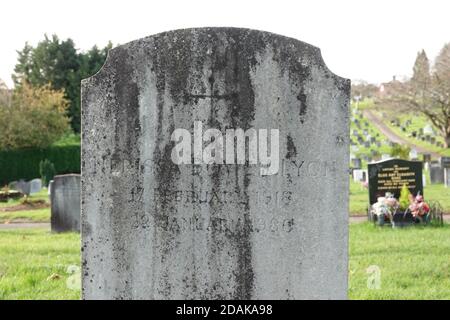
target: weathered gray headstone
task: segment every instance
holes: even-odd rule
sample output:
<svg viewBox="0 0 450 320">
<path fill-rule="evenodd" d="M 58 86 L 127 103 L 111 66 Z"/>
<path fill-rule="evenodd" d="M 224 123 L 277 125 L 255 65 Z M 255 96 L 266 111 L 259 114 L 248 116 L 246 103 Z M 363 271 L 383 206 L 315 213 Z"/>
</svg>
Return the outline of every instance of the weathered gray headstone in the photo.
<svg viewBox="0 0 450 320">
<path fill-rule="evenodd" d="M 411 149 L 411 151 L 409 153 L 409 158 L 412 160 L 417 160 L 418 158 L 418 153 L 416 149 Z"/>
<path fill-rule="evenodd" d="M 353 168 L 358 169 L 360 169 L 362 166 L 362 162 L 360 158 L 353 158 L 352 160 L 352 164 Z"/>
<path fill-rule="evenodd" d="M 449 188 L 450 186 L 450 168 L 443 168 L 444 174 L 444 184 L 446 188 Z"/>
<path fill-rule="evenodd" d="M 426 135 L 430 135 L 434 134 L 434 132 L 433 127 L 429 124 L 427 124 L 423 129 L 423 133 Z"/>
<path fill-rule="evenodd" d="M 51 229 L 53 232 L 80 231 L 80 198 L 81 186 L 80 184 L 81 180 L 79 174 L 70 174 L 66 175 L 59 175 L 54 177 L 51 186 Z"/>
<path fill-rule="evenodd" d="M 354 170 L 353 171 L 353 178 L 354 182 L 367 182 L 367 170 L 363 169 L 356 169 Z"/>
<path fill-rule="evenodd" d="M 432 161 L 429 168 L 430 176 L 430 183 L 433 184 L 440 184 L 444 183 L 444 168 L 442 168 L 440 163 L 436 161 Z"/>
<path fill-rule="evenodd" d="M 18 181 L 13 181 L 9 183 L 8 186 L 9 189 L 18 191 L 20 190 L 17 190 L 17 185 Z"/>
<path fill-rule="evenodd" d="M 19 191 L 25 195 L 29 196 L 30 194 L 30 183 L 22 179 L 15 184 L 15 189 Z"/>
<path fill-rule="evenodd" d="M 444 183 L 447 188 L 450 186 L 450 157 L 441 157 L 439 160 L 439 162 L 444 172 Z"/>
<path fill-rule="evenodd" d="M 51 196 L 53 181 L 54 180 L 50 180 L 48 186 L 48 195 Z"/>
<path fill-rule="evenodd" d="M 135 41 L 111 50 L 106 63 L 100 72 L 82 83 L 82 201 L 83 297 L 87 299 L 103 298 L 108 299 L 339 299 L 347 297 L 348 247 L 349 92 L 350 82 L 333 74 L 324 64 L 319 49 L 297 40 L 261 31 L 229 28 L 203 28 L 166 32 Z M 233 140 L 233 132 L 242 138 L 244 130 L 250 138 L 247 146 Z M 234 164 L 245 149 L 249 152 L 244 163 Z M 187 132 L 189 136 L 179 139 L 176 132 Z M 259 151 L 253 148 L 259 136 Z M 266 162 L 268 148 L 273 158 Z M 271 133 L 269 144 L 264 129 Z"/>
<path fill-rule="evenodd" d="M 42 188 L 42 183 L 41 179 L 34 179 L 29 182 L 30 186 L 30 194 L 34 194 L 40 192 Z"/>
</svg>

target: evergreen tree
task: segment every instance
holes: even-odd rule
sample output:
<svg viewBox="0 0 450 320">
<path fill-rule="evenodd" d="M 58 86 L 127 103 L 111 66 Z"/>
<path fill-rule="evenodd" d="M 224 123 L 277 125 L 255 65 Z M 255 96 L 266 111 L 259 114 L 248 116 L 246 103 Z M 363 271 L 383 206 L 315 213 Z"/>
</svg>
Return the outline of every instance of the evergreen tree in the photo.
<svg viewBox="0 0 450 320">
<path fill-rule="evenodd" d="M 423 91 L 427 89 L 430 83 L 430 65 L 429 60 L 424 49 L 417 54 L 417 56 L 413 68 L 413 75 L 410 82 L 414 85 L 417 90 Z"/>
<path fill-rule="evenodd" d="M 398 108 L 398 112 L 417 112 L 423 114 L 439 131 L 444 139 L 446 147 L 450 149 L 450 44 L 446 44 L 441 51 L 431 71 L 430 68 L 430 63 L 424 50 L 418 53 L 413 69 L 413 76 L 408 81 L 402 82 L 398 81 L 390 83 L 390 89 L 388 93 L 381 97 L 381 104 L 385 106 Z"/>
<path fill-rule="evenodd" d="M 61 40 L 55 35 L 50 38 L 46 35 L 43 41 L 39 42 L 37 46 L 33 47 L 26 43 L 23 49 L 18 52 L 18 61 L 15 67 L 13 79 L 17 88 L 25 81 L 33 86 L 40 87 L 50 84 L 54 90 L 64 90 L 65 97 L 69 102 L 69 106 L 67 112 L 71 122 L 71 126 L 74 132 L 80 132 L 80 86 L 81 80 L 95 74 L 101 67 L 105 61 L 108 50 L 112 47 L 111 42 L 104 49 L 99 49 L 95 46 L 87 52 L 78 53 L 74 43 L 71 39 Z"/>
</svg>

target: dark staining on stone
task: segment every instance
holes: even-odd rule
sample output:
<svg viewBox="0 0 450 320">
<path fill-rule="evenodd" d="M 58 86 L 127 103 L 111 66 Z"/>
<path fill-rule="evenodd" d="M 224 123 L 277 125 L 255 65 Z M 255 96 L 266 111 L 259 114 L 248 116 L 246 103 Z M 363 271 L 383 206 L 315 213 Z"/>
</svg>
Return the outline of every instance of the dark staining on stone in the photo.
<svg viewBox="0 0 450 320">
<path fill-rule="evenodd" d="M 215 114 L 211 113 L 209 121 L 209 125 L 222 129 L 222 122 L 234 128 L 242 128 L 246 130 L 252 126 L 255 114 L 255 98 L 250 73 L 252 69 L 257 62 L 256 57 L 257 52 L 263 50 L 264 44 L 261 37 L 251 36 L 246 32 L 239 31 L 235 29 L 230 29 L 226 32 L 220 31 L 210 34 L 207 41 L 211 41 L 212 50 L 213 54 L 211 60 L 210 92 L 214 94 L 225 94 L 230 98 L 224 101 L 227 112 L 225 118 L 218 121 L 214 118 Z M 220 235 L 213 227 L 212 236 L 216 241 L 220 238 L 225 236 L 229 244 L 235 252 L 233 255 L 237 263 L 234 272 L 235 291 L 229 298 L 240 299 L 251 299 L 253 292 L 254 276 L 252 262 L 251 232 L 245 232 L 251 229 L 249 186 L 251 182 L 248 167 L 234 166 L 235 174 L 235 187 L 239 194 L 244 194 L 244 209 L 237 213 L 239 219 L 243 221 L 244 227 L 238 229 L 234 232 L 227 232 Z M 211 177 L 214 190 L 220 190 L 221 182 L 225 180 L 221 175 L 220 166 Z M 223 214 L 221 205 L 212 203 L 212 213 L 216 216 Z M 211 99 L 211 109 L 215 111 L 218 101 Z M 220 84 L 225 92 L 220 93 L 216 86 Z M 220 253 L 216 251 L 211 259 L 216 259 Z M 211 245 L 218 246 L 218 244 L 213 241 Z M 212 293 L 216 292 L 215 288 L 211 288 Z M 212 295 L 217 298 L 226 298 L 228 297 L 218 297 L 214 294 Z M 213 249 L 220 250 L 220 246 Z"/>
<path fill-rule="evenodd" d="M 155 49 L 152 59 L 157 82 L 158 129 L 155 153 L 157 184 L 165 188 L 170 188 L 176 185 L 180 174 L 178 166 L 174 165 L 170 158 L 171 143 L 167 143 L 170 137 L 161 137 L 165 134 L 161 130 L 163 120 L 174 125 L 173 114 L 164 114 L 164 102 L 164 94 L 168 85 L 171 97 L 177 108 L 195 105 L 202 99 L 206 99 L 210 107 L 208 117 L 207 126 L 224 131 L 225 127 L 248 129 L 253 125 L 255 110 L 255 99 L 250 74 L 257 61 L 257 52 L 263 52 L 265 48 L 265 34 L 255 31 L 219 28 L 200 30 L 183 30 L 157 35 L 153 40 Z M 197 294 L 206 298 L 231 298 L 248 299 L 252 298 L 253 282 L 251 231 L 250 206 L 249 192 L 250 176 L 247 167 L 234 166 L 236 176 L 235 187 L 240 193 L 245 195 L 244 208 L 238 216 L 245 226 L 241 231 L 223 233 L 211 227 L 208 252 L 209 266 L 214 274 L 220 275 L 220 257 L 222 248 L 232 248 L 237 265 L 234 274 L 235 290 L 226 297 L 221 286 L 212 286 Z M 159 234 L 159 241 L 163 243 L 163 265 L 169 265 L 165 259 L 173 248 L 176 234 L 170 234 L 166 231 L 161 231 L 165 234 Z M 166 201 L 155 204 L 156 219 L 176 215 L 175 203 Z M 209 178 L 212 191 L 221 192 L 224 170 L 223 166 L 215 166 Z M 170 297 L 171 290 L 168 272 L 163 272 L 160 284 L 162 297 Z M 210 217 L 220 217 L 227 214 L 220 203 L 210 202 Z M 191 71 L 204 70 L 205 65 L 210 67 L 210 73 L 206 74 Z M 218 110 L 225 108 L 225 117 L 219 115 Z M 193 279 L 197 279 L 194 268 L 190 273 Z M 198 287 L 191 282 L 188 287 Z M 205 87 L 199 89 L 200 84 Z M 196 84 L 195 91 L 192 86 Z"/>
<path fill-rule="evenodd" d="M 252 127 L 255 111 L 255 99 L 250 74 L 251 70 L 257 62 L 256 55 L 258 51 L 262 52 L 265 47 L 264 40 L 260 33 L 235 29 L 219 29 L 210 30 L 184 30 L 161 35 L 161 44 L 159 39 L 155 39 L 158 54 L 156 68 L 158 95 L 164 93 L 162 85 L 167 83 L 170 87 L 171 98 L 178 105 L 190 105 L 198 103 L 200 99 L 207 99 L 210 106 L 207 125 L 223 131 L 226 127 L 247 129 Z M 208 252 L 209 266 L 214 274 L 221 275 L 220 260 L 222 247 L 232 248 L 237 264 L 235 273 L 235 292 L 225 296 L 220 286 L 212 286 L 204 292 L 198 294 L 207 298 L 231 298 L 248 299 L 252 297 L 253 283 L 251 232 L 221 232 L 211 227 Z M 236 173 L 236 186 L 246 197 L 244 210 L 238 213 L 244 224 L 249 226 L 241 230 L 251 230 L 251 223 L 248 190 L 250 178 L 246 167 L 234 166 Z M 169 163 L 158 168 L 158 181 L 166 186 L 177 182 L 178 166 L 172 167 L 169 151 L 166 158 Z M 210 175 L 211 191 L 221 192 L 224 168 L 216 165 Z M 223 216 L 227 214 L 220 203 L 210 202 L 210 218 Z M 174 208 L 166 203 L 158 206 L 160 212 L 166 216 L 175 215 Z M 206 84 L 196 94 L 192 94 L 192 84 Z M 203 70 L 205 65 L 210 67 L 210 73 L 206 75 L 193 72 L 191 70 Z M 219 118 L 218 110 L 225 108 L 225 117 Z M 158 114 L 163 114 L 162 105 L 158 104 Z M 165 47 L 169 38 L 171 44 L 170 48 Z M 169 285 L 169 280 L 165 279 L 164 287 Z M 168 114 L 162 118 L 168 121 Z M 163 295 L 170 295 L 169 289 Z M 155 154 L 156 159 L 162 155 Z M 178 40 L 174 41 L 175 33 Z M 192 277 L 196 277 L 193 270 Z"/>
<path fill-rule="evenodd" d="M 312 81 L 311 69 L 311 65 L 302 61 L 308 61 L 309 56 L 313 61 L 316 54 L 316 48 L 300 41 L 296 41 L 297 45 L 292 45 L 292 39 L 280 36 L 275 36 L 271 34 L 267 34 L 265 38 L 267 45 L 271 47 L 273 51 L 273 60 L 279 65 L 281 74 L 287 74 L 291 83 L 299 89 L 297 97 L 299 102 L 298 109 L 299 122 L 303 124 L 306 118 L 308 108 L 307 99 L 307 94 L 305 88 L 309 81 Z M 303 57 L 303 60 L 299 60 L 299 57 Z"/>
<path fill-rule="evenodd" d="M 125 48 L 120 47 L 115 50 L 111 57 L 112 61 L 114 82 L 114 88 L 113 88 L 115 100 L 111 108 L 112 113 L 116 120 L 114 133 L 115 145 L 114 150 L 110 150 L 112 159 L 118 159 L 122 162 L 126 160 L 130 163 L 134 163 L 140 156 L 139 140 L 141 132 L 139 120 L 139 91 L 137 83 L 133 80 L 134 68 L 132 59 Z M 118 295 L 132 295 L 132 289 L 135 285 L 129 281 L 123 281 L 132 278 L 127 268 L 134 253 L 126 247 L 126 238 L 129 233 L 129 209 L 125 204 L 127 203 L 125 190 L 136 181 L 143 181 L 139 171 L 131 168 L 125 168 L 126 172 L 118 179 L 113 179 L 115 194 L 113 198 L 114 213 L 110 218 L 111 224 L 110 228 L 116 231 L 112 233 L 112 254 L 115 265 L 106 267 L 116 271 L 117 275 L 117 282 L 114 286 Z M 139 203 L 134 203 L 135 209 L 139 210 Z"/>
<path fill-rule="evenodd" d="M 247 165 L 243 168 L 244 174 L 244 182 L 245 208 L 243 216 L 244 228 L 238 229 L 235 239 L 238 251 L 236 274 L 236 287 L 234 299 L 240 299 L 247 300 L 252 298 L 254 287 L 254 275 L 252 261 L 252 248 L 251 239 L 252 233 L 246 231 L 251 228 L 252 224 L 250 216 L 250 208 L 249 185 L 251 183 Z"/>
<path fill-rule="evenodd" d="M 265 46 L 260 35 L 253 37 L 249 35 L 250 31 L 227 28 L 219 28 L 195 33 L 197 37 L 196 48 L 196 52 L 210 52 L 210 55 L 197 56 L 196 61 L 196 67 L 201 70 L 205 64 L 210 65 L 211 73 L 208 77 L 208 88 L 204 88 L 205 94 L 195 96 L 210 99 L 211 106 L 216 108 L 225 105 L 228 114 L 222 122 L 227 122 L 232 127 L 240 127 L 247 130 L 254 118 L 254 95 L 250 75 L 250 71 L 257 62 L 256 57 L 256 52 L 262 52 Z M 212 120 L 216 124 L 214 125 L 220 125 L 220 121 Z"/>
<path fill-rule="evenodd" d="M 111 151 L 108 147 L 108 149 L 106 149 L 105 153 L 101 156 L 103 161 L 103 164 L 111 155 Z M 117 154 L 116 155 L 117 157 Z"/>
<path fill-rule="evenodd" d="M 161 90 L 167 87 L 174 102 L 178 104 L 187 104 L 188 94 L 187 96 L 188 81 L 191 74 L 191 69 L 194 58 L 196 54 L 192 47 L 195 40 L 192 34 L 189 30 L 179 30 L 177 31 L 158 34 L 152 38 L 154 49 L 152 52 L 153 70 L 157 76 L 157 85 L 158 93 L 162 93 Z"/>
<path fill-rule="evenodd" d="M 345 145 L 345 137 L 342 135 L 337 135 L 336 138 L 336 145 L 341 146 Z"/>
<path fill-rule="evenodd" d="M 174 34 L 169 33 L 154 37 L 154 50 L 152 54 L 153 69 L 156 77 L 157 96 L 156 101 L 157 109 L 155 150 L 154 148 L 153 159 L 155 166 L 155 187 L 160 190 L 176 188 L 180 175 L 180 169 L 171 159 L 171 153 L 175 143 L 170 140 L 170 133 L 176 129 L 174 119 L 174 105 L 167 105 L 165 98 L 166 90 L 168 90 L 173 101 L 178 105 L 184 103 L 184 89 L 188 81 L 191 52 L 190 51 L 189 39 L 174 41 Z M 159 250 L 161 257 L 161 263 L 163 270 L 159 270 L 160 276 L 154 281 L 159 282 L 157 294 L 165 298 L 170 298 L 172 293 L 172 281 L 170 277 L 170 262 L 172 253 L 178 244 L 176 240 L 180 230 L 176 228 L 157 228 L 158 225 L 163 225 L 165 220 L 170 221 L 177 216 L 176 203 L 174 199 L 170 201 L 164 200 L 160 197 L 156 197 L 153 206 L 153 213 L 155 222 L 153 229 L 155 250 Z M 168 134 L 162 130 L 169 124 Z"/>
<path fill-rule="evenodd" d="M 343 92 L 347 93 L 348 96 L 350 96 L 351 84 L 351 80 L 349 79 L 342 78 L 336 75 L 333 75 L 333 77 L 334 83 L 339 92 Z"/>
<path fill-rule="evenodd" d="M 289 135 L 287 135 L 286 150 L 287 150 L 286 157 L 285 155 L 286 159 L 288 159 L 295 158 L 297 155 L 297 150 L 293 141 L 292 137 Z"/>
<path fill-rule="evenodd" d="M 305 120 L 307 109 L 307 97 L 304 91 L 302 86 L 300 93 L 297 95 L 297 99 L 300 103 L 299 108 L 299 112 L 300 122 L 303 124 Z"/>
</svg>

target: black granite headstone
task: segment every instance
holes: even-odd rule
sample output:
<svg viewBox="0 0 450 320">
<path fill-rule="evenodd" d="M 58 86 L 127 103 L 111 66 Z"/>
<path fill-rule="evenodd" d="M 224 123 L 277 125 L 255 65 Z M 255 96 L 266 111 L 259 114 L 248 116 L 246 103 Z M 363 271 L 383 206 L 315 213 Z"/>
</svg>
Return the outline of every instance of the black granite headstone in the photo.
<svg viewBox="0 0 450 320">
<path fill-rule="evenodd" d="M 369 182 L 369 193 L 370 205 L 376 202 L 378 197 L 384 196 L 386 192 L 391 192 L 398 199 L 403 185 L 406 185 L 410 191 L 415 196 L 420 192 L 423 196 L 422 166 L 422 162 L 418 161 L 410 161 L 399 159 L 389 159 L 370 164 L 368 164 Z"/>
<path fill-rule="evenodd" d="M 442 168 L 450 168 L 450 157 L 441 157 L 440 159 L 440 163 Z"/>
</svg>

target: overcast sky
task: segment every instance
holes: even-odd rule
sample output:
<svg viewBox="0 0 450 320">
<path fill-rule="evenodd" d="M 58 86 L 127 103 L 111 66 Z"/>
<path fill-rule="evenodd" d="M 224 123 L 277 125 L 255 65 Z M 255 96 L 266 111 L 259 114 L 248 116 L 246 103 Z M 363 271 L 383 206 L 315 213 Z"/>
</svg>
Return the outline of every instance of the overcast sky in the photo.
<svg viewBox="0 0 450 320">
<path fill-rule="evenodd" d="M 22 49 L 26 41 L 34 45 L 47 34 L 56 34 L 61 38 L 72 38 L 79 49 L 86 50 L 94 45 L 105 46 L 109 39 L 115 44 L 127 42 L 160 32 L 180 28 L 210 26 L 223 26 L 244 27 L 269 31 L 296 38 L 319 47 L 329 68 L 338 75 L 352 79 L 363 79 L 376 83 L 388 81 L 395 75 L 400 77 L 409 75 L 418 49 L 424 49 L 432 60 L 446 42 L 450 42 L 450 1 L 444 0 L 374 0 L 339 0 L 285 1 L 281 0 L 263 1 L 234 0 L 218 1 L 211 0 L 199 1 L 193 0 L 177 1 L 167 0 L 145 1 L 130 0 L 122 1 L 79 0 L 75 1 L 58 0 L 5 0 L 0 3 L 0 77 L 11 87 L 11 74 L 17 59 L 16 50 Z"/>
</svg>

